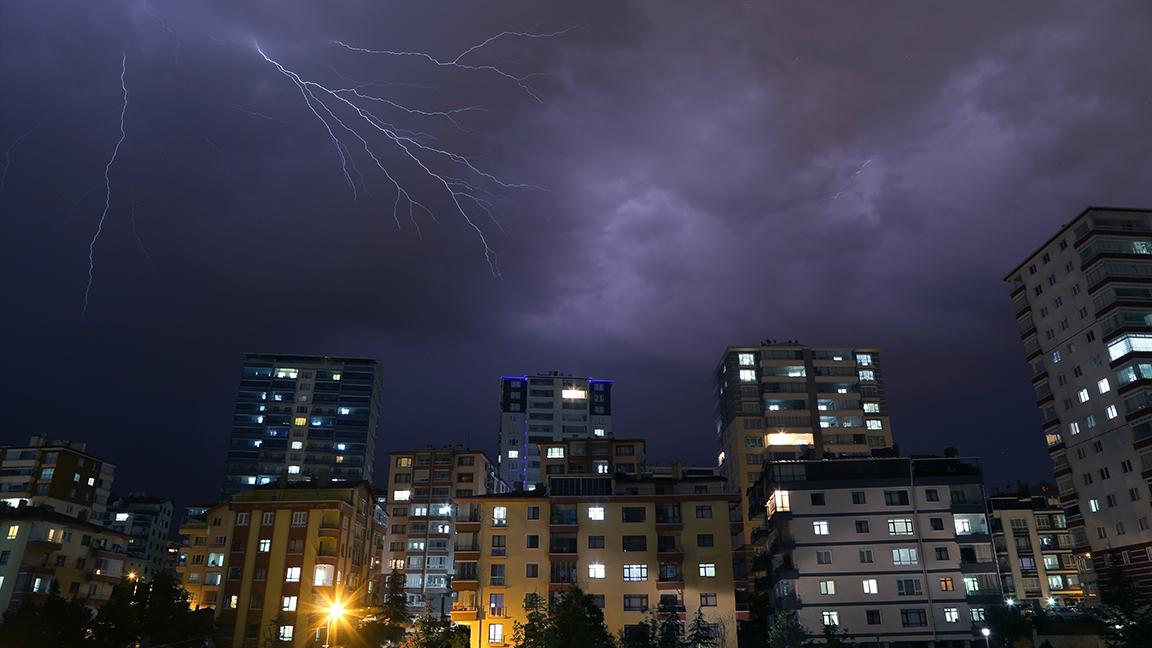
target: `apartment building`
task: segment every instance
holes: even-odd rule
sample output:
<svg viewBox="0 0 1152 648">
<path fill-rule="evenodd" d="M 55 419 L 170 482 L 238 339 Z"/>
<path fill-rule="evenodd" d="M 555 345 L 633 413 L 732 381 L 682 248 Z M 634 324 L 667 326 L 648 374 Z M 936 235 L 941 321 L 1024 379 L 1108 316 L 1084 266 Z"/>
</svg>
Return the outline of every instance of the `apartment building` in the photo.
<svg viewBox="0 0 1152 648">
<path fill-rule="evenodd" d="M 832 624 L 856 641 L 896 648 L 928 645 L 966 647 L 980 635 L 986 607 L 1003 600 L 986 512 L 981 474 L 974 462 L 949 458 L 872 458 L 774 462 L 768 465 L 750 493 L 756 553 L 753 559 L 758 587 L 770 591 L 774 609 L 795 609 L 801 623 L 813 634 L 818 634 Z"/>
<path fill-rule="evenodd" d="M 1059 497 L 1077 553 L 1090 561 L 1096 575 L 1105 574 L 1109 563 L 1116 560 L 1144 591 L 1152 591 L 1152 529 L 1148 518 L 1152 468 L 1152 290 L 1147 283 L 1152 271 L 1152 210 L 1088 207 L 1006 275 L 1041 417 L 1041 423 L 1054 467 Z M 1084 588 L 1095 591 L 1094 575 L 1085 573 Z"/>
<path fill-rule="evenodd" d="M 55 587 L 62 597 L 79 599 L 92 608 L 98 607 L 110 599 L 113 588 L 123 579 L 126 556 L 124 550 L 129 537 L 93 523 L 43 507 L 25 505 L 18 507 L 0 505 L 0 612 L 26 601 L 43 603 Z"/>
<path fill-rule="evenodd" d="M 50 508 L 64 514 L 98 523 L 103 523 L 116 466 L 87 453 L 86 443 L 52 439 L 37 435 L 31 437 L 27 445 L 0 447 L 0 501 L 14 507 L 26 504 Z"/>
<path fill-rule="evenodd" d="M 168 537 L 171 527 L 173 505 L 171 500 L 139 494 L 132 494 L 122 497 L 114 497 L 109 505 L 107 526 L 118 532 L 127 534 L 129 538 L 126 548 L 127 560 L 126 571 L 142 579 L 149 579 L 156 573 L 164 569 L 169 541 Z"/>
<path fill-rule="evenodd" d="M 689 620 L 700 610 L 723 648 L 736 646 L 736 622 L 747 617 L 746 607 L 736 588 L 746 584 L 737 564 L 742 562 L 744 548 L 740 545 L 739 496 L 728 492 L 723 479 L 712 471 L 695 471 L 677 466 L 662 470 L 649 470 L 644 463 L 645 446 L 642 440 L 597 438 L 568 440 L 540 445 L 546 487 L 535 490 L 461 498 L 457 513 L 456 576 L 452 583 L 456 596 L 451 619 L 470 628 L 472 647 L 510 645 L 516 622 L 525 623 L 524 599 L 529 593 L 546 597 L 576 585 L 592 596 L 603 611 L 608 629 L 614 633 L 637 632 L 650 611 L 674 611 Z"/>
<path fill-rule="evenodd" d="M 282 474 L 290 480 L 320 479 L 351 482 L 372 480 L 376 433 L 379 421 L 381 390 L 380 366 L 377 360 L 249 353 L 244 358 L 228 454 L 224 490 L 227 495 L 259 485 L 276 483 Z"/>
<path fill-rule="evenodd" d="M 813 347 L 791 342 L 763 341 L 759 347 L 727 347 L 715 373 L 715 425 L 720 447 L 719 463 L 723 475 L 743 494 L 758 480 L 765 461 L 836 456 L 869 456 L 878 451 L 889 451 L 894 447 L 883 384 L 882 354 L 880 348 Z"/>
<path fill-rule="evenodd" d="M 557 372 L 501 377 L 501 415 L 498 464 L 500 478 L 513 488 L 532 489 L 541 481 L 540 459 L 538 444 L 580 438 L 612 436 L 612 399 L 613 381 L 574 376 Z"/>
<path fill-rule="evenodd" d="M 327 618 L 333 607 L 342 610 L 342 617 L 333 624 L 333 632 L 367 614 L 379 603 L 381 563 L 387 517 L 376 493 L 367 482 L 328 484 L 293 482 L 263 486 L 237 493 L 230 502 L 191 508 L 180 529 L 184 540 L 179 571 L 196 607 L 212 607 L 232 648 L 256 648 L 271 645 L 301 648 L 329 643 Z"/>
<path fill-rule="evenodd" d="M 176 570 L 183 586 L 189 593 L 189 604 L 193 609 L 208 608 L 217 609 L 220 605 L 220 597 L 229 536 L 231 532 L 230 523 L 229 504 L 225 502 L 211 505 L 196 505 L 187 507 L 179 528 L 180 546 Z"/>
<path fill-rule="evenodd" d="M 384 559 L 386 573 L 404 572 L 406 599 L 413 613 L 421 613 L 426 609 L 444 618 L 450 613 L 452 592 L 450 583 L 455 573 L 454 555 L 457 543 L 456 528 L 453 517 L 457 498 L 506 492 L 507 488 L 497 474 L 497 467 L 484 452 L 453 446 L 410 451 L 396 451 L 389 454 L 390 468 L 388 494 L 391 499 L 390 523 Z"/>
<path fill-rule="evenodd" d="M 1005 596 L 1022 604 L 1049 607 L 1075 607 L 1085 601 L 1086 594 L 1082 587 L 1079 573 L 1083 559 L 1075 553 L 1063 510 L 1055 494 L 1032 495 L 1026 493 L 1010 495 L 995 494 L 988 499 L 988 508 L 994 544 L 997 555 Z"/>
</svg>

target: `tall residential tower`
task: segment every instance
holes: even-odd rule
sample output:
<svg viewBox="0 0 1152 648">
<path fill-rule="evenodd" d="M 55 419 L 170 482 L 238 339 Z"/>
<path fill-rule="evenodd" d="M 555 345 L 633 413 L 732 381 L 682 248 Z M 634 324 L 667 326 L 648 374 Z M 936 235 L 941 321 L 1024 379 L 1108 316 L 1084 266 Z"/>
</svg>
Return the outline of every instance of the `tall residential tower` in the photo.
<svg viewBox="0 0 1152 648">
<path fill-rule="evenodd" d="M 284 474 L 290 482 L 311 477 L 347 482 L 371 481 L 376 432 L 379 419 L 381 388 L 381 372 L 377 360 L 283 355 L 246 354 L 236 404 L 224 488 L 225 495 L 274 481 Z"/>
<path fill-rule="evenodd" d="M 1114 558 L 1145 591 L 1152 590 L 1152 532 L 1148 502 L 1152 500 L 1147 478 L 1152 477 L 1152 224 L 1152 210 L 1090 207 L 1061 229 L 1006 276 L 1015 310 L 1050 456 L 1053 461 L 1060 500 L 1077 554 L 1093 562 L 1096 574 L 1106 573 L 1106 567 Z M 1094 584 L 1085 580 L 1085 589 L 1092 592 Z"/>
<path fill-rule="evenodd" d="M 538 444 L 581 438 L 612 436 L 612 381 L 573 376 L 556 372 L 541 374 L 503 377 L 501 383 L 501 419 L 499 441 L 500 454 L 498 460 L 501 478 L 511 487 L 520 486 L 525 489 L 533 489 L 541 480 L 540 458 Z"/>
</svg>

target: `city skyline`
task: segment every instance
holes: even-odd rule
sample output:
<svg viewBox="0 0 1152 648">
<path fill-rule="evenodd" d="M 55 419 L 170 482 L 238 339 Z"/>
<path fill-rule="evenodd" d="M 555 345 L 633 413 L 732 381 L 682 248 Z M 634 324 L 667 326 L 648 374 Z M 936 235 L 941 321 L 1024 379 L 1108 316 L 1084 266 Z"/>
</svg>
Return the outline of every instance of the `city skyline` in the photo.
<svg viewBox="0 0 1152 648">
<path fill-rule="evenodd" d="M 451 26 L 416 5 L 394 14 L 193 8 L 157 1 L 146 12 L 137 5 L 57 14 L 43 5 L 5 7 L 0 36 L 16 52 L 57 51 L 0 69 L 15 101 L 0 106 L 3 181 L 0 291 L 7 297 L 0 332 L 9 343 L 0 399 L 9 415 L 0 443 L 23 444 L 31 434 L 78 440 L 118 467 L 116 486 L 190 503 L 213 498 L 221 481 L 242 352 L 254 351 L 378 358 L 382 364 L 383 410 L 375 458 L 413 445 L 461 443 L 496 455 L 498 376 L 550 370 L 612 378 L 618 388 L 613 417 L 616 436 L 647 439 L 657 461 L 714 459 L 711 379 L 722 349 L 776 337 L 815 345 L 882 346 L 890 421 L 902 453 L 936 451 L 949 444 L 983 460 L 990 486 L 1048 478 L 1050 469 L 1016 328 L 1000 282 L 1004 271 L 1088 205 L 1152 205 L 1143 135 L 1152 131 L 1147 103 L 1147 5 L 1022 5 L 1009 11 L 796 7 L 783 22 L 771 7 L 733 6 L 705 10 L 685 4 L 533 3 L 490 10 L 461 5 Z M 437 86 L 436 93 L 411 87 L 404 100 L 432 109 L 483 105 L 487 109 L 455 116 L 468 132 L 428 125 L 443 141 L 489 163 L 498 177 L 547 189 L 510 191 L 493 214 L 507 234 L 482 216 L 501 271 L 495 278 L 471 230 L 457 218 L 396 228 L 385 184 L 352 198 L 335 151 L 292 83 L 246 45 L 252 38 L 284 64 L 333 83 L 327 64 L 351 78 Z M 538 101 L 512 82 L 440 76 L 418 65 L 354 56 L 327 41 L 455 54 L 502 31 L 526 29 L 545 20 L 547 29 L 582 28 L 555 38 L 504 42 L 481 63 L 509 59 L 539 66 Z M 125 141 L 110 176 L 112 193 L 87 312 L 80 318 L 90 244 L 105 198 L 103 175 L 117 137 L 126 86 Z M 698 49 L 681 46 L 708 24 Z"/>
</svg>

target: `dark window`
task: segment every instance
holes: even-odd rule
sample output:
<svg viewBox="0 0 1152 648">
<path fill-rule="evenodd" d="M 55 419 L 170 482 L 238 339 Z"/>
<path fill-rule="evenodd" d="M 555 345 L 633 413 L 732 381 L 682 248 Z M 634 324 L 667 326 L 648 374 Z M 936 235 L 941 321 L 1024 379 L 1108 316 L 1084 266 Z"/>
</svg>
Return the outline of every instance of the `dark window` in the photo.
<svg viewBox="0 0 1152 648">
<path fill-rule="evenodd" d="M 901 622 L 904 627 L 921 627 L 927 625 L 927 617 L 924 609 L 901 609 Z"/>
<path fill-rule="evenodd" d="M 713 534 L 697 534 L 697 547 L 714 547 L 714 538 Z"/>
<path fill-rule="evenodd" d="M 624 611 L 646 611 L 648 608 L 648 595 L 624 595 Z"/>
<path fill-rule="evenodd" d="M 646 509 L 643 507 L 624 507 L 622 510 L 622 518 L 623 522 L 643 522 L 646 518 Z"/>
<path fill-rule="evenodd" d="M 866 610 L 866 619 L 867 624 L 872 625 L 878 625 L 882 623 L 881 618 L 881 614 L 880 610 Z"/>
<path fill-rule="evenodd" d="M 530 549 L 539 548 L 539 535 L 533 534 L 531 535 L 527 535 L 526 542 L 526 547 Z"/>
<path fill-rule="evenodd" d="M 712 507 L 709 505 L 697 505 L 695 511 L 695 515 L 697 519 L 709 519 L 713 517 L 712 513 Z"/>
<path fill-rule="evenodd" d="M 870 529 L 869 526 L 869 522 L 866 520 L 856 520 L 855 523 L 855 528 L 857 533 L 868 533 Z"/>
<path fill-rule="evenodd" d="M 826 504 L 825 495 L 824 493 L 811 493 L 810 495 L 811 501 L 812 506 L 822 506 Z"/>
<path fill-rule="evenodd" d="M 927 489 L 925 492 L 926 500 L 932 502 L 936 502 L 940 501 L 939 494 L 937 489 Z"/>
<path fill-rule="evenodd" d="M 947 547 L 936 547 L 935 550 L 935 555 L 937 560 L 945 561 L 949 559 L 949 553 Z"/>
<path fill-rule="evenodd" d="M 605 596 L 601 594 L 588 594 L 592 604 L 599 609 L 604 609 L 605 601 Z"/>
<path fill-rule="evenodd" d="M 852 500 L 853 504 L 866 504 L 866 497 L 865 492 L 861 491 L 853 491 L 852 494 Z"/>
<path fill-rule="evenodd" d="M 932 530 L 940 531 L 944 529 L 944 522 L 942 518 L 934 517 L 930 519 L 930 526 Z"/>
<path fill-rule="evenodd" d="M 526 566 L 526 578 L 537 578 L 539 574 L 539 565 L 535 563 L 527 563 Z"/>
<path fill-rule="evenodd" d="M 605 547 L 605 543 L 604 536 L 588 536 L 588 549 L 601 549 Z"/>
<path fill-rule="evenodd" d="M 634 551 L 647 551 L 647 536 L 641 535 L 626 535 L 622 538 L 623 549 L 625 552 Z"/>
<path fill-rule="evenodd" d="M 529 506 L 527 509 L 527 520 L 536 520 L 540 519 L 540 506 Z"/>
<path fill-rule="evenodd" d="M 909 501 L 908 492 L 903 490 L 898 491 L 885 491 L 884 494 L 886 505 L 908 505 Z"/>
</svg>

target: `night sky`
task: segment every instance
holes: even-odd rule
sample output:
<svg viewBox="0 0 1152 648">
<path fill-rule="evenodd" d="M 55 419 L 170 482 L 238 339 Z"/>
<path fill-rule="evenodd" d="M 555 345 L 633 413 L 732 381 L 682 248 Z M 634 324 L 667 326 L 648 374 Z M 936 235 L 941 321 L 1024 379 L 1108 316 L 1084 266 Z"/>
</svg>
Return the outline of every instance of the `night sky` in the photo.
<svg viewBox="0 0 1152 648">
<path fill-rule="evenodd" d="M 377 357 L 384 366 L 386 392 L 377 452 L 457 441 L 495 450 L 499 375 L 554 370 L 616 380 L 617 435 L 645 437 L 656 460 L 714 461 L 711 374 L 725 347 L 773 338 L 817 345 L 882 345 L 894 433 L 905 452 L 932 452 L 952 444 L 983 458 L 991 485 L 1045 478 L 1050 472 L 1004 275 L 1087 204 L 1152 207 L 1152 5 L 1145 2 L 574 2 L 561 0 L 382 2 L 79 2 L 0 0 L 0 220 L 1 443 L 23 443 L 32 433 L 88 441 L 92 452 L 119 465 L 116 491 L 145 490 L 187 502 L 214 498 L 220 486 L 242 351 Z M 499 277 L 493 275 L 478 234 L 396 144 L 362 124 L 357 129 L 403 185 L 435 213 L 393 214 L 396 192 L 351 134 L 339 133 L 354 163 L 355 200 L 329 136 L 293 84 L 255 51 L 254 42 L 284 66 L 333 89 L 378 80 L 363 91 L 430 112 L 475 105 L 449 122 L 373 103 L 372 110 L 430 147 L 454 151 L 503 181 L 540 187 L 502 188 L 434 153 L 434 171 L 471 181 L 499 224 L 472 204 L 468 213 L 498 255 Z M 578 28 L 549 39 L 502 38 L 461 60 L 523 77 L 534 95 L 494 70 L 438 66 L 420 57 L 359 54 L 331 44 L 332 39 L 371 49 L 426 52 L 444 62 L 501 31 L 550 32 Z M 89 246 L 105 204 L 104 169 L 119 135 L 121 54 L 127 61 L 126 139 L 111 170 L 111 204 L 97 246 L 90 306 L 82 318 Z"/>
</svg>

